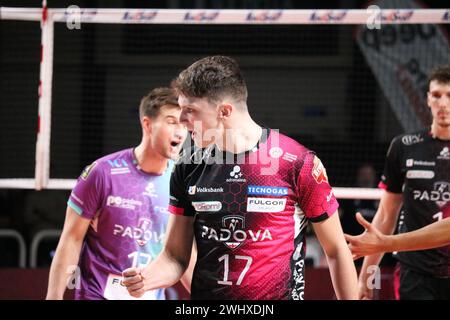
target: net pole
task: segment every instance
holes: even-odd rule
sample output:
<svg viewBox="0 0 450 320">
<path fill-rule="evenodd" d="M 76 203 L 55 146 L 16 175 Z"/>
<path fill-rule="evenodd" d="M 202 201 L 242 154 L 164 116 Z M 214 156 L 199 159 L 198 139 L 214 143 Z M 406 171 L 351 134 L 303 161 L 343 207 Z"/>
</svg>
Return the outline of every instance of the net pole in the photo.
<svg viewBox="0 0 450 320">
<path fill-rule="evenodd" d="M 51 109 L 52 87 L 53 61 L 54 29 L 53 21 L 48 11 L 46 0 L 43 0 L 41 27 L 41 49 L 40 76 L 38 94 L 39 98 L 38 111 L 37 138 L 36 147 L 35 180 L 35 189 L 40 190 L 46 187 L 48 183 L 50 174 L 50 148 L 51 126 Z"/>
</svg>

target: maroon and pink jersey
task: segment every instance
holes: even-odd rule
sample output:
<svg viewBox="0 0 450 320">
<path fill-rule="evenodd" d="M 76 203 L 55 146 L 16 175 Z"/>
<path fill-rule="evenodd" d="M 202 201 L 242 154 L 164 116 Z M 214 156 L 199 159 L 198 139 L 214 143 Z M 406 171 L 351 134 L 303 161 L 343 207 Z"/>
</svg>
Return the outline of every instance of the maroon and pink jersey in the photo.
<svg viewBox="0 0 450 320">
<path fill-rule="evenodd" d="M 325 169 L 319 159 L 314 153 L 290 138 L 272 130 L 264 129 L 260 141 L 253 149 L 238 155 L 218 151 L 215 145 L 184 156 L 176 166 L 171 178 L 169 211 L 174 214 L 194 217 L 195 238 L 198 250 L 198 258 L 194 272 L 191 295 L 193 299 L 303 299 L 304 285 L 305 229 L 308 221 L 317 222 L 323 221 L 336 212 L 338 205 L 328 181 Z"/>
</svg>

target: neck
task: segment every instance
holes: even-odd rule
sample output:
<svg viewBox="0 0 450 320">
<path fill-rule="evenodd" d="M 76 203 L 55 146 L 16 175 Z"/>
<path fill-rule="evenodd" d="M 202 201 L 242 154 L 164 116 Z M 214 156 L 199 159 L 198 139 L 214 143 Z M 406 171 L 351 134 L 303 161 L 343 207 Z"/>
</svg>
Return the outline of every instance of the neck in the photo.
<svg viewBox="0 0 450 320">
<path fill-rule="evenodd" d="M 447 127 L 440 126 L 434 122 L 433 123 L 431 127 L 431 132 L 433 137 L 438 138 L 442 140 L 450 140 L 450 126 L 445 126 Z"/>
<path fill-rule="evenodd" d="M 249 114 L 246 114 L 238 117 L 234 123 L 230 123 L 230 125 L 224 127 L 225 131 L 223 137 L 223 145 L 217 145 L 220 149 L 231 153 L 238 154 L 249 150 L 253 148 L 257 144 L 261 137 L 262 133 L 262 129 L 257 123 L 253 121 Z"/>
<path fill-rule="evenodd" d="M 134 154 L 141 170 L 147 173 L 160 175 L 163 174 L 167 167 L 168 159 L 155 152 L 155 150 L 151 148 L 148 142 L 143 139 L 139 145 L 134 149 Z"/>
</svg>

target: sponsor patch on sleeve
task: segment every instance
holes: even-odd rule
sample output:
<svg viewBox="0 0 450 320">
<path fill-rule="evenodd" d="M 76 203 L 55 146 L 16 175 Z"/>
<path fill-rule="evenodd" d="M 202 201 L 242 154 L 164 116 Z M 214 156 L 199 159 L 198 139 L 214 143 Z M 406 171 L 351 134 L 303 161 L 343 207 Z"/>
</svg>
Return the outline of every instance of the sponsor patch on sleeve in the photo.
<svg viewBox="0 0 450 320">
<path fill-rule="evenodd" d="M 318 184 L 321 184 L 323 181 L 328 182 L 328 179 L 325 168 L 322 163 L 320 159 L 316 156 L 314 156 L 312 174 L 313 177 Z"/>
<path fill-rule="evenodd" d="M 84 180 L 86 180 L 94 167 L 96 166 L 97 162 L 93 162 L 93 163 L 87 166 L 83 171 L 81 175 L 81 178 Z"/>
</svg>

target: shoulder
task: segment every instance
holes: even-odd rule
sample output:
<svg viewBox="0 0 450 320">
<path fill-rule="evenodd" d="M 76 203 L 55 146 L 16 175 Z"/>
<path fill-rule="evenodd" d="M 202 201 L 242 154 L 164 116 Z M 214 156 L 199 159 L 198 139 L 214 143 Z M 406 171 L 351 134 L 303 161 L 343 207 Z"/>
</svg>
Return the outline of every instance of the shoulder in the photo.
<svg viewBox="0 0 450 320">
<path fill-rule="evenodd" d="M 102 177 L 110 174 L 113 170 L 125 170 L 133 165 L 132 160 L 130 156 L 131 149 L 126 149 L 110 154 L 109 154 L 97 159 L 90 164 L 85 167 L 80 177 L 81 179 L 86 180 L 91 176 Z"/>
<path fill-rule="evenodd" d="M 131 166 L 133 164 L 131 155 L 132 149 L 124 149 L 104 156 L 100 158 L 95 161 L 96 162 L 100 165 L 108 165 L 111 167 Z"/>
<path fill-rule="evenodd" d="M 424 142 L 428 137 L 428 130 L 422 130 L 416 132 L 400 134 L 393 138 L 391 144 L 393 145 L 397 145 L 400 147 L 409 147 Z"/>
<path fill-rule="evenodd" d="M 288 162 L 299 163 L 303 163 L 305 159 L 315 154 L 314 152 L 303 145 L 294 139 L 285 135 L 274 130 L 271 130 L 271 133 L 269 137 L 269 154 L 271 157 L 275 156 L 280 155 L 281 161 Z"/>
</svg>

